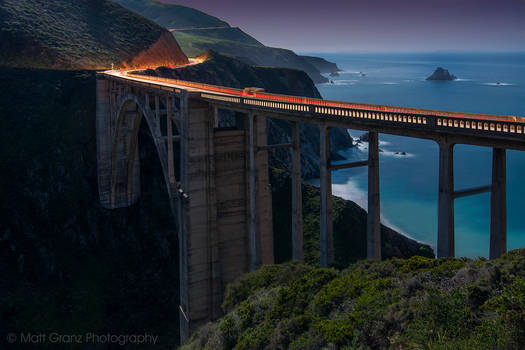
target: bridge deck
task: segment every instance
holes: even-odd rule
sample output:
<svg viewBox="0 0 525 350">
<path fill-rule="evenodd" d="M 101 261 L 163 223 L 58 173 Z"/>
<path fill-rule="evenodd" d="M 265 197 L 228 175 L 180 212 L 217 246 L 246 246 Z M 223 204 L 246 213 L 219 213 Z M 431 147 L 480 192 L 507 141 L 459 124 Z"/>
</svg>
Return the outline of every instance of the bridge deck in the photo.
<svg viewBox="0 0 525 350">
<path fill-rule="evenodd" d="M 298 120 L 311 123 L 326 123 L 338 127 L 376 131 L 404 136 L 438 140 L 445 136 L 455 143 L 460 143 L 525 150 L 525 118 L 513 116 L 502 116 L 483 114 L 465 113 L 354 103 L 258 92 L 248 92 L 238 89 L 179 80 L 139 75 L 132 72 L 108 71 L 103 74 L 113 79 L 123 80 L 130 83 L 180 94 L 180 90 L 186 90 L 197 97 L 231 109 L 261 111 L 270 116 L 285 119 Z"/>
</svg>

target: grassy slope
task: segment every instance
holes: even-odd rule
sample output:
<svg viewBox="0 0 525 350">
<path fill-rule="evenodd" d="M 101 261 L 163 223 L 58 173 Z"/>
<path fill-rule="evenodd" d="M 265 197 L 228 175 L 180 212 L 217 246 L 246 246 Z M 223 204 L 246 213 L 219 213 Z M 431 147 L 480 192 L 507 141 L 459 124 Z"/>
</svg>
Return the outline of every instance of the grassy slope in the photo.
<svg viewBox="0 0 525 350">
<path fill-rule="evenodd" d="M 165 30 L 154 23 L 108 0 L 77 1 L 63 0 L 3 0 L 0 4 L 0 65 L 5 66 L 44 68 L 93 68 L 110 67 L 112 62 L 116 64 L 131 58 L 154 43 Z"/>
<path fill-rule="evenodd" d="M 478 350 L 483 349 L 520 350 L 525 342 L 525 249 L 510 252 L 498 260 L 434 259 L 415 257 L 406 260 L 394 259 L 381 262 L 360 262 L 342 271 L 330 269 L 317 269 L 303 265 L 268 266 L 242 277 L 229 286 L 223 306 L 228 313 L 225 317 L 202 328 L 183 349 L 294 349 L 301 350 L 330 349 L 383 349 Z"/>
<path fill-rule="evenodd" d="M 178 30 L 171 32 L 180 44 L 186 54 L 192 56 L 198 56 L 209 47 L 220 45 L 227 45 L 232 47 L 226 51 L 234 52 L 235 48 L 241 45 L 244 45 L 258 47 L 264 47 L 261 43 L 238 28 L 229 27 L 225 28 L 203 29 Z"/>
<path fill-rule="evenodd" d="M 152 0 L 113 0 L 116 2 L 146 17 L 167 28 L 195 28 L 218 27 L 230 27 L 229 24 L 217 18 L 204 13 L 195 9 L 180 5 L 165 4 Z"/>
</svg>

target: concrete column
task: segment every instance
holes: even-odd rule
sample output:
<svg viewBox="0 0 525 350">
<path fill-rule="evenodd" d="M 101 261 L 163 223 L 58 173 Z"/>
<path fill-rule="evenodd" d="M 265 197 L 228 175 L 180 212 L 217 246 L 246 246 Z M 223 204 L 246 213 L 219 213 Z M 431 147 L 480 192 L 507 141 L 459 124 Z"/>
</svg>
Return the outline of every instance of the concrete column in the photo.
<svg viewBox="0 0 525 350">
<path fill-rule="evenodd" d="M 162 136 L 161 130 L 160 119 L 160 100 L 158 95 L 155 95 L 155 128 L 157 135 L 158 136 Z"/>
<path fill-rule="evenodd" d="M 215 178 L 217 205 L 217 226 L 219 238 L 221 269 L 221 279 L 224 286 L 243 274 L 250 271 L 251 263 L 250 238 L 248 233 L 250 225 L 249 198 L 249 155 L 248 130 L 215 129 L 214 147 L 215 151 Z"/>
<path fill-rule="evenodd" d="M 219 107 L 215 106 L 210 107 L 213 108 L 213 118 L 214 128 L 219 128 L 219 113 L 218 108 Z"/>
<path fill-rule="evenodd" d="M 454 257 L 455 253 L 454 232 L 454 187 L 453 170 L 454 166 L 453 157 L 453 151 L 454 145 L 447 142 L 439 142 L 439 192 L 438 215 L 438 257 Z"/>
<path fill-rule="evenodd" d="M 333 232 L 331 186 L 331 172 L 329 168 L 330 164 L 330 128 L 324 125 L 320 125 L 320 209 L 320 260 L 321 267 L 326 267 L 333 264 Z"/>
<path fill-rule="evenodd" d="M 368 204 L 367 227 L 367 258 L 381 260 L 381 243 L 380 220 L 380 184 L 379 161 L 379 141 L 377 132 L 369 132 L 369 153 L 368 176 Z"/>
<path fill-rule="evenodd" d="M 268 155 L 268 151 L 261 151 L 256 153 L 257 187 L 257 192 L 256 196 L 257 204 L 257 212 L 258 234 L 260 238 L 260 254 L 261 264 L 274 264 L 274 247 L 273 230 L 272 211 L 271 188 L 269 181 Z M 256 146 L 261 147 L 267 145 L 267 118 L 258 114 L 256 121 Z"/>
<path fill-rule="evenodd" d="M 188 239 L 188 230 L 190 210 L 187 200 L 181 194 L 178 197 L 179 202 L 178 206 L 179 210 L 179 230 L 178 234 L 179 242 L 179 270 L 180 276 L 179 291 L 180 301 L 179 312 L 180 336 L 181 344 L 183 344 L 189 339 L 190 333 L 190 311 L 189 306 L 190 302 L 189 287 L 189 261 L 188 250 L 189 246 Z M 189 187 L 189 178 L 188 174 L 189 162 L 189 127 L 188 104 L 188 95 L 187 91 L 181 91 L 180 102 L 181 135 L 180 146 L 180 183 L 182 192 Z"/>
<path fill-rule="evenodd" d="M 97 74 L 96 109 L 96 119 L 97 163 L 98 187 L 99 197 L 101 205 L 106 208 L 112 208 L 111 191 L 112 193 L 112 154 L 113 142 L 111 112 L 110 100 L 109 81 L 102 76 Z"/>
<path fill-rule="evenodd" d="M 259 268 L 261 264 L 261 257 L 260 234 L 258 222 L 258 203 L 257 199 L 258 187 L 257 151 L 257 126 L 256 116 L 250 113 L 248 117 L 249 119 L 249 161 L 250 165 L 249 176 L 249 184 L 250 216 L 250 250 L 251 254 L 250 263 L 250 269 L 253 271 Z"/>
<path fill-rule="evenodd" d="M 507 251 L 507 218 L 506 195 L 506 149 L 494 148 L 493 151 L 492 188 L 491 195 L 491 214 L 490 237 L 490 259 L 494 259 L 499 257 Z"/>
<path fill-rule="evenodd" d="M 301 159 L 300 130 L 300 122 L 292 122 L 292 141 L 293 145 L 292 150 L 292 174 L 291 178 L 292 194 L 292 260 L 303 261 L 303 228 L 302 205 L 302 196 Z"/>
<path fill-rule="evenodd" d="M 174 159 L 173 146 L 173 137 L 172 116 L 173 112 L 171 103 L 170 96 L 166 96 L 166 114 L 167 112 L 166 121 L 167 133 L 168 141 L 167 139 L 168 155 L 168 160 L 169 180 L 172 185 L 176 182 L 175 173 Z"/>
<path fill-rule="evenodd" d="M 181 248 L 180 254 L 182 260 L 181 264 L 185 269 L 181 274 L 181 318 L 181 338 L 186 339 L 194 331 L 205 323 L 217 317 L 220 312 L 221 287 L 220 282 L 220 269 L 218 251 L 216 196 L 213 136 L 213 117 L 209 104 L 198 99 L 189 98 L 189 104 L 184 102 L 184 94 L 181 100 L 181 124 L 183 132 L 181 137 L 183 152 L 181 156 L 183 160 L 181 187 L 183 191 L 181 198 L 182 215 Z"/>
</svg>

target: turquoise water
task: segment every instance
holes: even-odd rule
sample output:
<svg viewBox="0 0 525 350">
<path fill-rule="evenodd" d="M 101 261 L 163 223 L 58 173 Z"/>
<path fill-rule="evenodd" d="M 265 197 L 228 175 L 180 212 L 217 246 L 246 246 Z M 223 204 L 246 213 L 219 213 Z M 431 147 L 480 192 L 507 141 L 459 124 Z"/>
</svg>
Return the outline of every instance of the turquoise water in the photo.
<svg viewBox="0 0 525 350">
<path fill-rule="evenodd" d="M 317 87 L 324 98 L 348 101 L 459 111 L 525 116 L 525 53 L 413 54 L 317 54 L 337 64 L 344 72 L 338 77 L 329 77 L 335 83 L 321 84 Z M 438 147 L 434 142 L 396 136 L 381 134 L 381 191 L 382 221 L 411 237 L 436 247 L 437 237 Z M 490 193 L 455 200 L 456 255 L 469 257 L 488 256 L 490 220 Z M 508 249 L 525 247 L 525 187 L 520 183 L 525 174 L 525 152 L 508 151 L 507 178 L 508 232 Z M 457 145 L 455 149 L 455 189 L 461 189 L 490 184 L 491 179 L 491 148 Z M 353 200 L 366 208 L 367 169 L 351 169 L 334 172 L 334 194 Z M 433 82 L 424 80 L 439 66 L 444 67 L 461 79 L 451 82 Z M 351 159 L 366 159 L 367 153 L 365 146 L 344 153 Z M 362 132 L 349 130 L 351 136 L 358 137 Z M 396 155 L 395 152 L 407 152 L 406 156 Z"/>
</svg>

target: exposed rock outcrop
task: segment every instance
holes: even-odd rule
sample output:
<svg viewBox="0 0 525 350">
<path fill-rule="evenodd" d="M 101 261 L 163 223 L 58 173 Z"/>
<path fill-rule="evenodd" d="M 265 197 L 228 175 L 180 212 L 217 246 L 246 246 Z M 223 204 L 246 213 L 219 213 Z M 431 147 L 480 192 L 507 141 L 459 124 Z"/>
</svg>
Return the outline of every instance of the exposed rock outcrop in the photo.
<svg viewBox="0 0 525 350">
<path fill-rule="evenodd" d="M 125 67 L 134 68 L 149 68 L 161 66 L 174 66 L 188 63 L 188 59 L 183 53 L 174 37 L 168 32 L 163 32 L 158 40 L 152 45 L 138 54 L 130 60 L 121 64 Z"/>
</svg>

